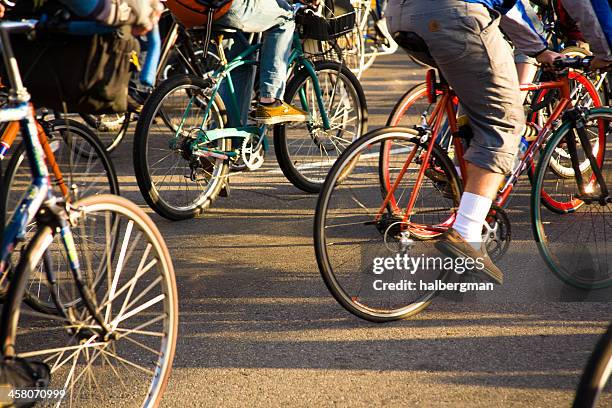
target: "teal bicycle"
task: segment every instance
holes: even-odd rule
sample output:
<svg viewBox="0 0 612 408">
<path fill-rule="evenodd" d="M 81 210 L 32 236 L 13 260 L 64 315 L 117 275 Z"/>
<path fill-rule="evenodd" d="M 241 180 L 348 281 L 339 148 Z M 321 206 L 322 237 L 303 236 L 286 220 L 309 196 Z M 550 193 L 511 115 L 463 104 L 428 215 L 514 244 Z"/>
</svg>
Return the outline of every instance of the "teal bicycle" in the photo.
<svg viewBox="0 0 612 408">
<path fill-rule="evenodd" d="M 266 137 L 272 129 L 274 137 L 274 150 L 282 172 L 293 185 L 306 192 L 315 193 L 319 191 L 329 170 L 339 155 L 355 140 L 367 131 L 367 107 L 363 90 L 358 80 L 348 67 L 337 61 L 311 61 L 302 48 L 301 38 L 295 34 L 289 65 L 289 75 L 284 100 L 310 114 L 307 122 L 278 125 L 273 127 L 250 124 L 242 116 L 241 103 L 251 104 L 251 100 L 239 102 L 233 76 L 239 68 L 257 71 L 261 35 L 246 39 L 244 35 L 226 27 L 209 27 L 208 37 L 212 37 L 220 61 L 217 69 L 202 76 L 191 74 L 176 76 L 161 83 L 151 95 L 144 106 L 135 132 L 134 145 L 135 172 L 139 188 L 149 206 L 162 216 L 171 220 L 189 219 L 203 213 L 223 190 L 227 190 L 230 176 L 239 172 L 229 170 L 252 171 L 262 167 L 269 145 Z M 241 36 L 248 45 L 244 51 L 228 62 L 224 46 L 224 36 Z M 221 86 L 225 86 L 229 96 L 222 99 L 220 94 Z M 251 75 L 251 89 L 255 89 L 256 75 Z M 240 125 L 227 128 L 228 123 Z"/>
</svg>

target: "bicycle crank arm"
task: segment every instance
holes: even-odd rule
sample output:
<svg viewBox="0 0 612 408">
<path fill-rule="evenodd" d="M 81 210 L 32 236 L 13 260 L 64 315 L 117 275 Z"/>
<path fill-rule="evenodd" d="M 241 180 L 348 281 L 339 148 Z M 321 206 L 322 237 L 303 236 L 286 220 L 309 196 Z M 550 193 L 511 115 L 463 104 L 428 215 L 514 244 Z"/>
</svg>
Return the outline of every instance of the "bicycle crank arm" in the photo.
<svg viewBox="0 0 612 408">
<path fill-rule="evenodd" d="M 231 152 L 226 152 L 228 153 L 223 152 L 207 150 L 201 150 L 194 153 L 194 156 L 199 157 L 212 157 L 218 159 L 224 160 L 228 160 L 230 157 L 235 156 L 235 153 Z"/>
</svg>

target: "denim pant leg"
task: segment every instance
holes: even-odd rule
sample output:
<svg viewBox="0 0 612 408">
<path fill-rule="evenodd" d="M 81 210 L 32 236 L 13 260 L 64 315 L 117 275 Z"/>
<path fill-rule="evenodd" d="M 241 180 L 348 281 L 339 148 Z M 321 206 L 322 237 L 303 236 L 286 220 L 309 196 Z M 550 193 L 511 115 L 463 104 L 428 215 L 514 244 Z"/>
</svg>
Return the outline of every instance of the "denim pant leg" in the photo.
<svg viewBox="0 0 612 408">
<path fill-rule="evenodd" d="M 260 97 L 266 97 L 282 99 L 286 84 L 287 62 L 290 54 L 295 26 L 292 7 L 287 0 L 235 0 L 229 12 L 219 22 L 236 28 L 248 33 L 264 33 L 262 49 L 260 55 Z"/>
<path fill-rule="evenodd" d="M 234 88 L 234 92 L 238 105 L 240 117 L 238 118 L 228 114 L 228 127 L 238 127 L 246 125 L 253 92 L 253 87 L 255 75 L 255 66 L 241 66 L 231 71 L 231 77 Z M 248 47 L 248 43 L 245 43 L 243 39 L 238 38 L 239 32 L 236 38 L 231 38 L 224 40 L 224 49 L 227 59 L 230 61 L 238 55 Z M 225 77 L 220 88 L 220 95 L 226 105 L 226 109 L 230 109 L 232 103 L 229 88 L 229 81 Z"/>
</svg>

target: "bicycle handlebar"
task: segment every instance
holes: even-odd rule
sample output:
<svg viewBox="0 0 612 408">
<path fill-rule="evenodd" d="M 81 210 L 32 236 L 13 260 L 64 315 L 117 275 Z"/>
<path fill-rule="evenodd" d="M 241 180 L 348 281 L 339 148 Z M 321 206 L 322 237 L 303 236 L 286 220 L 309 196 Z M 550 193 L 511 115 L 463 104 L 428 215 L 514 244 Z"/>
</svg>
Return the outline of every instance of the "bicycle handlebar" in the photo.
<svg viewBox="0 0 612 408">
<path fill-rule="evenodd" d="M 569 68 L 581 70 L 589 70 L 591 62 L 593 58 L 592 56 L 587 56 L 585 57 L 572 57 L 560 58 L 554 61 L 553 65 L 555 69 L 561 71 Z"/>
</svg>

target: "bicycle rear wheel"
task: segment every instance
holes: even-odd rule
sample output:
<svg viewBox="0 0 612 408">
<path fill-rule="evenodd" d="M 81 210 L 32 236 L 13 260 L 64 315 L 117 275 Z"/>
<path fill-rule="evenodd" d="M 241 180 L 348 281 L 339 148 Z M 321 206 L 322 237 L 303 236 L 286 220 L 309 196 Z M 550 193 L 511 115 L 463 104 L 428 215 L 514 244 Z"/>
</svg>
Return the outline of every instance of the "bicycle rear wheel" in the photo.
<svg viewBox="0 0 612 408">
<path fill-rule="evenodd" d="M 104 194 L 119 194 L 119 184 L 115 170 L 103 146 L 89 128 L 75 121 L 59 119 L 50 121 L 47 128 L 47 139 L 55 160 L 60 170 L 64 184 L 69 188 L 69 194 L 65 199 L 72 204 L 84 196 Z M 31 273 L 26 288 L 25 300 L 32 308 L 45 313 L 57 313 L 46 278 L 48 268 L 52 268 L 57 276 L 59 282 L 57 289 L 66 293 L 68 303 L 78 302 L 80 298 L 67 274 L 69 274 L 69 266 L 65 258 L 56 256 L 60 253 L 56 249 L 49 251 L 47 261 Z M 6 210 L 6 220 L 9 220 L 31 180 L 31 170 L 24 151 L 24 144 L 20 143 L 8 163 L 2 185 L 1 207 Z M 49 172 L 56 195 L 63 195 L 58 185 L 60 181 L 50 167 Z M 35 221 L 28 228 L 28 234 L 32 234 L 37 227 Z M 75 240 L 79 241 L 79 236 L 75 233 Z M 17 247 L 18 252 L 23 248 Z"/>
<path fill-rule="evenodd" d="M 325 131 L 317 100 L 313 79 L 305 69 L 299 69 L 290 80 L 285 93 L 285 100 L 295 106 L 300 106 L 311 115 L 308 122 L 278 125 L 274 127 L 274 148 L 279 165 L 283 173 L 292 184 L 301 190 L 312 193 L 319 192 L 327 174 L 334 162 L 350 143 L 367 131 L 367 108 L 365 96 L 360 83 L 347 67 L 337 62 L 323 61 L 315 63 L 315 72 L 319 82 L 323 101 L 330 123 L 330 129 Z"/>
<path fill-rule="evenodd" d="M 411 127 L 421 125 L 422 119 L 422 115 L 430 112 L 435 105 L 429 102 L 427 92 L 427 84 L 423 82 L 412 87 L 400 98 L 394 107 L 387 120 L 387 126 L 394 126 Z"/>
<path fill-rule="evenodd" d="M 326 285 L 336 300 L 349 312 L 363 319 L 375 322 L 385 322 L 412 316 L 427 307 L 437 292 L 417 287 L 412 290 L 382 290 L 380 285 L 413 281 L 431 282 L 446 279 L 448 272 L 433 265 L 429 271 L 424 268 L 414 271 L 393 267 L 379 274 L 375 269 L 380 259 L 398 256 L 420 257 L 439 256 L 432 239 L 440 235 L 447 227 L 459 202 L 459 182 L 451 161 L 439 148 L 434 148 L 431 159 L 440 175 L 446 177 L 446 182 L 425 178 L 417 196 L 413 213 L 407 222 L 403 221 L 404 211 L 412 193 L 416 176 L 422 164 L 416 159 L 426 146 L 421 143 L 417 131 L 405 128 L 384 128 L 371 132 L 350 146 L 335 163 L 326 180 L 317 203 L 314 228 L 315 253 L 320 272 Z M 394 207 L 383 204 L 388 195 L 381 183 L 381 166 L 387 166 L 396 181 L 402 168 L 406 167 L 405 173 L 395 189 Z M 381 158 L 382 144 L 392 146 L 386 159 Z"/>
<path fill-rule="evenodd" d="M 53 231 L 47 226 L 41 228 L 18 265 L 2 315 L 2 322 L 6 335 L 3 341 L 17 357 L 46 363 L 51 368 L 51 382 L 49 389 L 63 390 L 65 394 L 56 406 L 82 407 L 87 406 L 127 406 L 158 407 L 168 381 L 175 352 L 178 326 L 178 309 L 176 283 L 171 258 L 161 235 L 149 217 L 134 204 L 118 196 L 101 195 L 86 198 L 76 204 L 80 209 L 76 228 L 85 238 L 76 244 L 82 272 L 93 303 L 104 322 L 112 331 L 106 336 L 88 308 L 82 304 L 72 305 L 64 317 L 41 315 L 25 309 L 20 311 L 20 288 L 34 267 L 40 263 L 44 253 L 52 249 Z M 117 238 L 121 243 L 120 251 L 113 251 L 110 244 Z"/>
<path fill-rule="evenodd" d="M 586 202 L 579 199 L 580 191 L 575 178 L 567 179 L 559 178 L 550 164 L 555 157 L 557 147 L 571 138 L 575 140 L 577 133 L 573 124 L 569 122 L 562 125 L 549 140 L 547 146 L 538 162 L 532 188 L 531 201 L 531 217 L 533 233 L 540 252 L 552 272 L 567 284 L 584 289 L 594 289 L 612 286 L 612 265 L 609 260 L 612 255 L 612 244 L 607 241 L 610 235 L 612 219 L 612 203 L 603 205 L 598 202 Z M 587 114 L 585 130 L 588 134 L 591 130 L 605 134 L 598 150 L 594 154 L 608 187 L 612 186 L 612 156 L 609 151 L 610 147 L 609 137 L 611 133 L 612 109 L 604 108 L 591 109 Z M 582 176 L 587 183 L 587 193 L 597 195 L 601 193 L 590 165 Z M 586 159 L 583 147 L 578 143 L 577 155 L 578 164 Z M 550 209 L 551 202 L 554 209 Z"/>
</svg>

